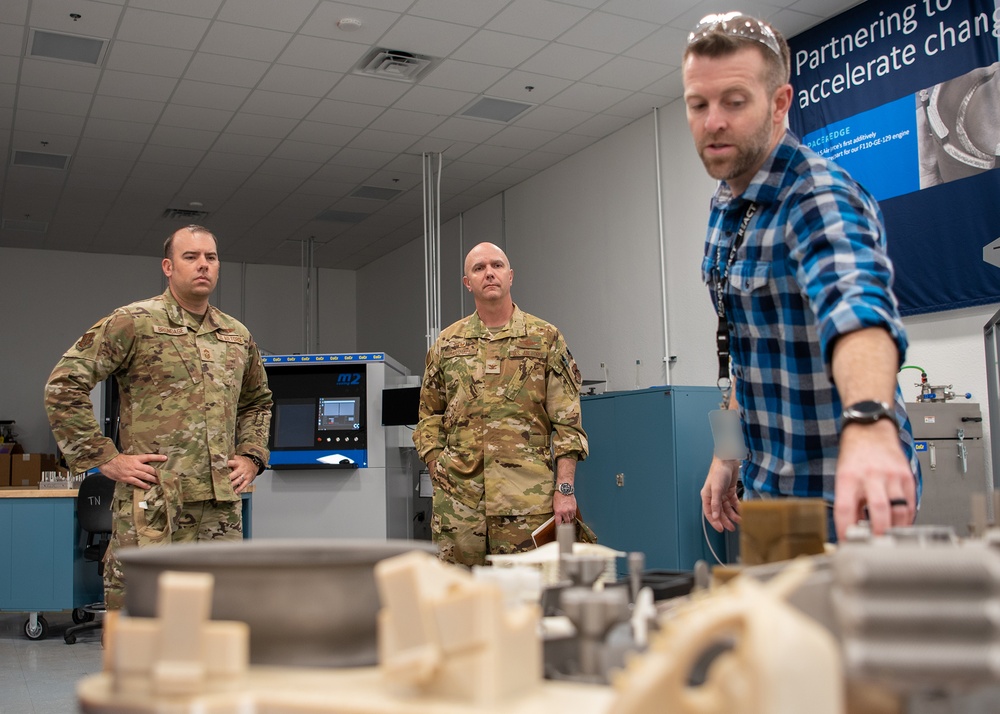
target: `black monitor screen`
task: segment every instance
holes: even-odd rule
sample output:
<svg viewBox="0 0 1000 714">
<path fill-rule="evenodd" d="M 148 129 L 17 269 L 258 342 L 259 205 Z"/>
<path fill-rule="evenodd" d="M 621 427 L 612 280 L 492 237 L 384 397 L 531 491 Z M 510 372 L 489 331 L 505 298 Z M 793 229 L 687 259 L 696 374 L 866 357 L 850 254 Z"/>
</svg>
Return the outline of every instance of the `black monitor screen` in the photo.
<svg viewBox="0 0 1000 714">
<path fill-rule="evenodd" d="M 416 425 L 419 420 L 418 414 L 419 408 L 420 386 L 412 387 L 388 388 L 382 391 L 382 425 L 386 426 L 409 425 Z"/>
<path fill-rule="evenodd" d="M 278 449 L 289 448 L 307 448 L 313 446 L 313 423 L 316 416 L 315 400 L 309 399 L 279 399 L 275 401 L 273 412 L 273 447 Z"/>
</svg>

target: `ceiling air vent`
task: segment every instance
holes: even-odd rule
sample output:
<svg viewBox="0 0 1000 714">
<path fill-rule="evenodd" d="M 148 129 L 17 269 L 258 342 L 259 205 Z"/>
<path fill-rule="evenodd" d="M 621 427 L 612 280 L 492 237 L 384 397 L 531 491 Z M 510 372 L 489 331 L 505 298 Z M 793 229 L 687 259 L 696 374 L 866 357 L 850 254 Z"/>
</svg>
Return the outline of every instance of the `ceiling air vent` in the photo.
<svg viewBox="0 0 1000 714">
<path fill-rule="evenodd" d="M 355 224 L 360 222 L 369 217 L 370 214 L 358 212 L 345 211 L 332 209 L 329 209 L 316 216 L 315 220 Z"/>
<path fill-rule="evenodd" d="M 62 170 L 66 169 L 70 159 L 70 155 L 57 154 L 28 151 L 20 151 L 14 150 L 12 160 L 12 165 L 16 166 Z"/>
<path fill-rule="evenodd" d="M 3 219 L 0 226 L 4 230 L 43 233 L 47 232 L 48 222 L 17 219 Z"/>
<path fill-rule="evenodd" d="M 167 219 L 176 220 L 181 220 L 191 222 L 197 221 L 207 216 L 209 212 L 190 209 L 185 209 L 167 208 L 164 212 L 162 217 Z"/>
<path fill-rule="evenodd" d="M 416 82 L 422 76 L 435 64 L 436 60 L 431 57 L 402 51 L 379 48 L 375 48 L 365 55 L 359 63 L 354 67 L 354 73 L 412 83 Z"/>
<path fill-rule="evenodd" d="M 461 112 L 461 116 L 498 122 L 507 123 L 535 105 L 520 102 L 489 97 L 481 97 Z"/>
<path fill-rule="evenodd" d="M 401 189 L 388 188 L 366 185 L 362 185 L 350 194 L 351 197 L 386 201 L 390 200 L 403 192 Z"/>
<path fill-rule="evenodd" d="M 58 33 L 34 29 L 31 34 L 29 42 L 30 56 L 61 60 L 92 65 L 99 65 L 102 59 L 107 45 L 106 40 Z"/>
</svg>

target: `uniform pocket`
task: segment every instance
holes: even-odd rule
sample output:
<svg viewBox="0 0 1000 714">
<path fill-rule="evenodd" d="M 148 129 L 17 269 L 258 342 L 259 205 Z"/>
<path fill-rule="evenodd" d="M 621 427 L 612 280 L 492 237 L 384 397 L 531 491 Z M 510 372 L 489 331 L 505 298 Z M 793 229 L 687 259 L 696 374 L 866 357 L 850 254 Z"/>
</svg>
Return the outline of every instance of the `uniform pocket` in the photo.
<svg viewBox="0 0 1000 714">
<path fill-rule="evenodd" d="M 139 547 L 161 544 L 167 542 L 170 534 L 167 503 L 159 486 L 154 485 L 149 490 L 133 489 L 133 496 L 132 511 Z"/>
</svg>

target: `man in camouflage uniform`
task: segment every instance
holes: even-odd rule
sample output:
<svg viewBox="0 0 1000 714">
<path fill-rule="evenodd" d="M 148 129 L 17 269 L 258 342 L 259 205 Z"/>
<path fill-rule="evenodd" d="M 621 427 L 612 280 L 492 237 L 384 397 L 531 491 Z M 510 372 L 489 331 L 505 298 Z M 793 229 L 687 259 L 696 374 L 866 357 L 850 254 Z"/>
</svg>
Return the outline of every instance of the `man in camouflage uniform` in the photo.
<svg viewBox="0 0 1000 714">
<path fill-rule="evenodd" d="M 412 437 L 422 461 L 426 462 L 434 486 L 432 532 L 442 560 L 468 565 L 484 564 L 487 553 L 510 553 L 531 548 L 531 532 L 554 515 L 556 523 L 575 522 L 577 506 L 573 488 L 576 463 L 588 455 L 587 437 L 581 425 L 580 400 L 581 375 L 562 335 L 553 325 L 519 310 L 509 294 L 514 274 L 503 251 L 491 243 L 481 243 L 466 257 L 463 283 L 474 296 L 476 312 L 444 329 L 428 353 L 420 400 L 420 421 Z"/>
<path fill-rule="evenodd" d="M 205 228 L 188 225 L 165 240 L 162 266 L 169 287 L 162 295 L 119 308 L 88 330 L 63 356 L 51 374 L 45 390 L 45 404 L 56 441 L 75 473 L 95 468 L 117 482 L 113 501 L 114 527 L 104 566 L 106 604 L 110 610 L 123 607 L 125 585 L 117 551 L 128 546 L 143 547 L 204 540 L 238 540 L 242 538 L 241 494 L 265 468 L 272 399 L 259 351 L 245 325 L 208 304 L 218 280 L 220 267 L 215 236 Z M 93 386 L 114 374 L 120 393 L 120 453 L 112 440 L 101 435 L 89 396 Z"/>
</svg>

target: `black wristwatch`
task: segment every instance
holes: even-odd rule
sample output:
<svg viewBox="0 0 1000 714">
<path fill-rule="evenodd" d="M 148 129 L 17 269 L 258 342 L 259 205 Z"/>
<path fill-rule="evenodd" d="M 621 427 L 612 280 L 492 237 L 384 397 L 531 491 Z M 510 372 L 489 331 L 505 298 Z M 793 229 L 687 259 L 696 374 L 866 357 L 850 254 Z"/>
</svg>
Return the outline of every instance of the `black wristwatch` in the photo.
<svg viewBox="0 0 1000 714">
<path fill-rule="evenodd" d="M 559 492 L 563 495 L 568 496 L 572 496 L 575 492 L 574 485 L 566 482 L 562 482 L 557 484 L 557 488 Z"/>
<path fill-rule="evenodd" d="M 257 456 L 253 454 L 248 453 L 242 455 L 250 460 L 256 465 L 257 469 L 257 475 L 260 475 L 265 470 L 266 466 L 262 459 Z"/>
<path fill-rule="evenodd" d="M 883 418 L 889 419 L 899 428 L 894 409 L 884 402 L 872 400 L 863 400 L 855 403 L 845 408 L 841 418 L 841 428 L 851 423 L 866 424 L 871 424 Z"/>
</svg>

